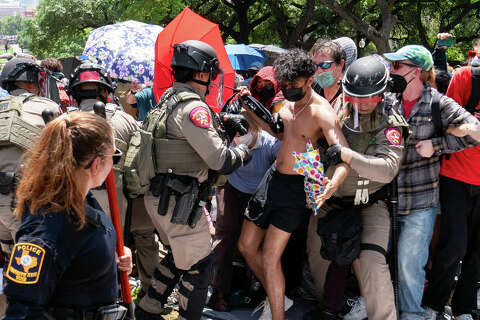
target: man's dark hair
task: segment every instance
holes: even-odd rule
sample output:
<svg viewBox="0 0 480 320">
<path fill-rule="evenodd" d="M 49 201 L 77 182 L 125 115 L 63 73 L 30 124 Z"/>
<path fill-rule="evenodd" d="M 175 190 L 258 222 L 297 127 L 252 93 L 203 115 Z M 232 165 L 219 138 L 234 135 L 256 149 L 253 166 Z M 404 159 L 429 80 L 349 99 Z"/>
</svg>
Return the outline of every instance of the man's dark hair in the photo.
<svg viewBox="0 0 480 320">
<path fill-rule="evenodd" d="M 346 54 L 342 47 L 337 43 L 331 40 L 326 39 L 322 39 L 318 41 L 317 41 L 312 49 L 312 54 L 314 55 L 317 53 L 322 52 L 322 51 L 331 56 L 334 61 L 338 64 L 340 63 L 343 58 L 344 62 L 346 59 Z M 342 71 L 345 71 L 345 66 L 344 64 L 344 70 Z"/>
<path fill-rule="evenodd" d="M 275 74 L 275 78 L 278 82 L 287 81 L 293 81 L 299 78 L 303 77 L 308 78 L 315 74 L 316 66 L 311 55 L 303 50 L 299 49 L 291 49 L 284 53 L 279 56 L 274 62 Z"/>
<path fill-rule="evenodd" d="M 441 94 L 446 94 L 449 84 L 451 80 L 451 76 L 446 72 L 442 70 L 435 70 L 435 80 L 437 87 L 438 92 L 443 93 Z"/>
<path fill-rule="evenodd" d="M 186 83 L 187 82 L 192 80 L 194 75 L 196 71 L 188 68 L 182 67 L 178 67 L 178 66 L 172 68 L 172 74 L 176 82 Z"/>
</svg>

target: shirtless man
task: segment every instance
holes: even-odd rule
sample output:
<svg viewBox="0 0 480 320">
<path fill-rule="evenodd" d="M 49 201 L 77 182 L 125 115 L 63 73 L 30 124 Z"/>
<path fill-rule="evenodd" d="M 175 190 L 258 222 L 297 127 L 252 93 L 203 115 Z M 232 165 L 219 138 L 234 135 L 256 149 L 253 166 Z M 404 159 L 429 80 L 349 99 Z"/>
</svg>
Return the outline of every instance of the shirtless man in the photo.
<svg viewBox="0 0 480 320">
<path fill-rule="evenodd" d="M 277 156 L 276 163 L 277 168 L 271 179 L 267 195 L 265 214 L 269 216 L 266 223 L 262 223 L 245 220 L 239 242 L 239 248 L 250 267 L 264 286 L 268 296 L 261 319 L 283 320 L 285 316 L 285 285 L 285 281 L 281 266 L 281 256 L 292 233 L 305 221 L 309 218 L 310 210 L 306 209 L 306 196 L 304 190 L 304 177 L 293 171 L 294 159 L 292 152 L 306 152 L 306 144 L 309 139 L 314 143 L 319 139 L 325 139 L 329 145 L 337 143 L 347 145 L 338 123 L 338 118 L 327 101 L 314 92 L 311 88 L 316 67 L 310 55 L 299 49 L 292 49 L 281 55 L 275 62 L 275 78 L 278 82 L 283 94 L 287 100 L 279 112 L 284 124 L 284 130 L 283 134 L 275 135 L 266 124 L 262 127 L 282 140 L 282 146 Z M 325 179 L 325 192 L 318 198 L 318 206 L 322 205 L 336 190 L 348 173 L 348 165 L 341 163 L 336 168 L 331 180 Z M 263 248 L 259 247 L 263 239 Z"/>
</svg>

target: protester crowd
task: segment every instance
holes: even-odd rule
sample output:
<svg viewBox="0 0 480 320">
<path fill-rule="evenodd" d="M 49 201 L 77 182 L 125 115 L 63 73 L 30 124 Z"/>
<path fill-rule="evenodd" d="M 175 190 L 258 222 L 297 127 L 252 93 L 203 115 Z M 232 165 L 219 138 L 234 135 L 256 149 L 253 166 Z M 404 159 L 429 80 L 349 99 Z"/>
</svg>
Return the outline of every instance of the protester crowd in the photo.
<svg viewBox="0 0 480 320">
<path fill-rule="evenodd" d="M 469 52 L 467 66 L 449 67 L 442 41 L 453 36 L 441 33 L 432 54 L 423 45 L 407 45 L 394 52 L 357 58 L 357 48 L 352 38 L 319 39 L 310 52 L 292 48 L 279 55 L 272 66 L 254 66 L 236 75 L 234 93 L 217 114 L 205 100 L 223 84 L 216 51 L 204 41 L 190 40 L 173 45 L 172 72 L 174 83 L 159 97 L 155 97 L 153 86 L 132 82 L 124 100 L 137 113 L 129 115 L 118 101 L 115 82 L 101 66 L 88 60 L 81 63 L 70 77 L 63 75 L 60 61 L 50 58 L 38 61 L 33 57 L 17 57 L 8 61 L 1 72 L 0 85 L 9 95 L 0 99 L 0 240 L 4 266 L 4 319 L 122 319 L 130 312 L 120 305 L 117 272 L 133 274 L 141 282 L 135 302 L 135 319 L 162 319 L 174 297 L 178 304 L 179 319 L 200 320 L 205 306 L 220 312 L 258 304 L 251 318 L 281 320 L 299 300 L 314 302 L 303 319 L 458 319 L 479 319 L 480 313 L 480 110 L 480 39 Z M 125 254 L 119 257 L 115 249 L 122 241 L 117 235 L 125 235 Z M 116 233 L 110 219 L 118 214 L 122 230 Z M 115 186 L 104 182 L 109 174 L 114 176 Z"/>
</svg>

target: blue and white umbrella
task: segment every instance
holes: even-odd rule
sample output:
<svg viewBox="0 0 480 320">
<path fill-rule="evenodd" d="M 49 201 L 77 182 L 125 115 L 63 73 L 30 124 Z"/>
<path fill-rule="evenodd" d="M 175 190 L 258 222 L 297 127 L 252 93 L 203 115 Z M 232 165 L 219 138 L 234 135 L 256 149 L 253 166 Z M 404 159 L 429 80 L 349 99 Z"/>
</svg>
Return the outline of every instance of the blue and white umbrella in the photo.
<svg viewBox="0 0 480 320">
<path fill-rule="evenodd" d="M 261 64 L 259 65 L 263 65 L 265 61 L 266 57 L 263 53 L 259 51 L 244 44 L 226 44 L 225 47 L 227 53 L 230 61 L 234 70 L 248 70 L 250 66 Z"/>
<path fill-rule="evenodd" d="M 153 82 L 154 75 L 155 43 L 158 35 L 163 29 L 162 27 L 143 23 L 136 21 L 130 20 L 119 23 L 103 26 L 92 31 L 89 36 L 83 52 L 91 61 L 97 63 L 106 69 L 110 74 L 112 78 L 114 78 L 143 83 L 148 82 Z"/>
</svg>

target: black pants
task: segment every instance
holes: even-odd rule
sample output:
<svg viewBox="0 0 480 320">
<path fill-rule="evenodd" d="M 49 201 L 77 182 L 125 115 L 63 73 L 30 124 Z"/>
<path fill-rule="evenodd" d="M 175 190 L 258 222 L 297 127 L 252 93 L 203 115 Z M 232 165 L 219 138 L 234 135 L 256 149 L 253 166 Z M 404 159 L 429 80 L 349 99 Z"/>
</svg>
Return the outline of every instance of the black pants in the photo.
<svg viewBox="0 0 480 320">
<path fill-rule="evenodd" d="M 462 260 L 462 268 L 452 301 L 452 310 L 454 315 L 467 314 L 477 308 L 477 298 L 478 282 L 480 282 L 480 186 L 475 186 L 456 180 L 441 176 L 440 180 L 441 222 L 439 240 L 429 276 L 429 284 L 423 298 L 423 304 L 439 312 L 443 310 L 455 285 L 455 277 L 460 260 Z"/>
</svg>

